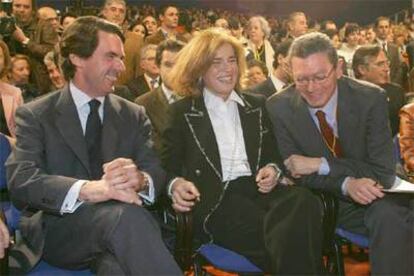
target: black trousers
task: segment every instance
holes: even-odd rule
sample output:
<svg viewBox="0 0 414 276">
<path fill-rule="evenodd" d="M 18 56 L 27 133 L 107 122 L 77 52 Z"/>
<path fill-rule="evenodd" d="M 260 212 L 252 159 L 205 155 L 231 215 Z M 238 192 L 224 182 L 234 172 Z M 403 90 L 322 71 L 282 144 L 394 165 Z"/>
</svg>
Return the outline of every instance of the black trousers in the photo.
<svg viewBox="0 0 414 276">
<path fill-rule="evenodd" d="M 387 194 L 381 199 L 375 200 L 372 204 L 365 206 L 354 203 L 342 201 L 340 203 L 338 223 L 343 228 L 360 234 L 367 235 L 369 240 L 371 271 L 373 275 L 414 275 L 414 196 L 409 194 Z"/>
<path fill-rule="evenodd" d="M 319 200 L 308 190 L 298 187 L 278 187 L 268 194 L 263 194 L 258 191 L 253 177 L 242 177 L 231 182 L 223 199 L 222 203 L 209 219 L 208 228 L 213 235 L 215 243 L 239 253 L 246 257 L 266 272 L 281 274 L 320 274 L 322 261 L 321 254 L 322 235 L 321 222 L 322 211 Z"/>
<path fill-rule="evenodd" d="M 181 275 L 182 273 L 163 243 L 158 225 L 149 212 L 144 207 L 112 201 L 95 204 L 84 204 L 72 214 L 66 214 L 61 217 L 47 216 L 45 222 L 46 237 L 43 253 L 43 258 L 52 265 L 68 269 L 79 269 L 92 268 L 100 275 Z"/>
</svg>

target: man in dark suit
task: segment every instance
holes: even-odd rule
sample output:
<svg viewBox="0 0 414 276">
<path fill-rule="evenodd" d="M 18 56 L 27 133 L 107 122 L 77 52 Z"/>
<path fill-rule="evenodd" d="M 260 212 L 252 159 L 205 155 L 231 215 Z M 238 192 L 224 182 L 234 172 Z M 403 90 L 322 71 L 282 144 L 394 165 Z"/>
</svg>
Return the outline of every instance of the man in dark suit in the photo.
<svg viewBox="0 0 414 276">
<path fill-rule="evenodd" d="M 390 25 L 390 19 L 386 17 L 380 17 L 376 19 L 375 25 L 376 39 L 376 43 L 383 49 L 387 56 L 390 62 L 390 75 L 391 81 L 400 85 L 404 86 L 406 80 L 405 73 L 403 69 L 403 64 L 401 55 L 398 49 L 397 45 L 394 44 L 388 41 L 389 35 L 391 30 Z"/>
<path fill-rule="evenodd" d="M 159 30 L 145 39 L 145 44 L 154 44 L 158 45 L 161 42 L 166 39 L 178 40 L 184 42 L 188 42 L 185 36 L 181 34 L 176 32 L 176 29 L 178 25 L 179 16 L 178 7 L 171 5 L 165 5 L 160 8 L 159 13 L 160 26 Z"/>
<path fill-rule="evenodd" d="M 339 213 L 338 224 L 345 229 L 368 236 L 370 245 L 371 274 L 398 275 L 413 275 L 413 210 L 409 207 L 413 202 L 413 198 L 400 194 L 385 194 L 382 189 L 392 187 L 395 177 L 395 165 L 392 140 L 388 122 L 386 97 L 377 86 L 371 86 L 342 76 L 341 69 L 335 49 L 326 35 L 318 33 L 309 33 L 295 40 L 291 47 L 289 58 L 295 85 L 280 93 L 272 96 L 267 102 L 267 106 L 284 163 L 292 176 L 296 178 L 298 184 L 312 188 L 325 190 L 337 195 L 339 199 Z"/>
<path fill-rule="evenodd" d="M 143 73 L 143 74 L 135 78 L 128 82 L 127 86 L 131 92 L 131 93 L 135 95 L 135 98 L 148 92 L 156 88 L 158 88 L 161 82 L 159 74 L 159 68 L 155 61 L 157 45 L 153 44 L 149 44 L 144 46 L 141 50 L 140 59 L 140 67 Z"/>
<path fill-rule="evenodd" d="M 160 139 L 161 139 L 161 135 L 165 128 L 169 117 L 169 105 L 176 101 L 177 97 L 168 82 L 168 74 L 175 63 L 176 55 L 184 45 L 178 41 L 169 40 L 165 40 L 158 45 L 156 55 L 156 61 L 157 65 L 160 69 L 160 76 L 162 80 L 162 85 L 150 92 L 140 96 L 136 99 L 136 103 L 144 106 L 147 114 L 153 126 L 153 132 L 154 148 L 159 152 L 161 144 Z"/>
<path fill-rule="evenodd" d="M 16 149 L 6 164 L 11 197 L 16 206 L 22 210 L 21 229 L 23 238 L 33 253 L 32 266 L 41 257 L 52 265 L 69 269 L 95 268 L 98 274 L 121 275 L 180 274 L 179 269 L 163 243 L 158 226 L 148 211 L 141 206 L 144 200 L 153 202 L 156 195 L 163 190 L 165 175 L 153 150 L 150 138 L 150 124 L 143 109 L 111 93 L 118 76 L 125 68 L 122 60 L 124 56 L 122 32 L 118 27 L 104 20 L 92 16 L 79 18 L 64 32 L 60 47 L 63 59 L 63 71 L 69 82 L 68 86 L 21 108 L 17 112 L 17 140 Z"/>
<path fill-rule="evenodd" d="M 279 92 L 288 85 L 291 79 L 289 66 L 286 59 L 292 40 L 287 39 L 278 45 L 275 52 L 273 66 L 274 70 L 267 79 L 263 82 L 251 88 L 246 91 L 247 92 L 264 95 L 266 98 L 270 97 L 274 92 Z"/>
<path fill-rule="evenodd" d="M 385 91 L 387 96 L 389 121 L 390 121 L 392 136 L 394 137 L 399 131 L 399 109 L 406 103 L 404 90 L 397 84 L 390 82 L 390 71 L 389 62 L 385 53 L 379 45 L 370 45 L 368 46 L 363 46 L 356 50 L 354 54 L 352 64 L 354 73 L 356 78 L 367 81 L 382 87 Z"/>
</svg>

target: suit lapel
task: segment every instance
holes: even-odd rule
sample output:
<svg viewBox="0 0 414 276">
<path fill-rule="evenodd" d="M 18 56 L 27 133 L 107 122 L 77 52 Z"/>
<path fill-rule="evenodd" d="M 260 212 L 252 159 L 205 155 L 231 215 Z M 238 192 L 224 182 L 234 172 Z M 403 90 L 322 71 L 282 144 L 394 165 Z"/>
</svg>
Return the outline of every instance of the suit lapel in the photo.
<svg viewBox="0 0 414 276">
<path fill-rule="evenodd" d="M 127 122 L 121 120 L 121 116 L 120 115 L 121 111 L 121 107 L 118 102 L 114 99 L 113 95 L 109 94 L 105 99 L 104 108 L 104 113 L 102 135 L 102 145 L 103 161 L 106 162 L 113 160 L 116 155 L 116 149 L 118 148 L 119 138 L 119 133 L 121 133 L 120 127 L 126 124 Z"/>
<path fill-rule="evenodd" d="M 190 129 L 193 138 L 201 153 L 215 173 L 218 178 L 222 181 L 222 176 L 221 165 L 217 142 L 216 141 L 213 128 L 202 96 L 198 96 L 192 99 L 192 103 L 191 110 L 184 114 L 186 122 Z"/>
<path fill-rule="evenodd" d="M 342 153 L 350 152 L 346 149 L 350 149 L 354 148 L 353 144 L 354 142 L 353 135 L 349 135 L 345 138 L 345 134 L 351 134 L 355 132 L 355 130 L 359 124 L 359 122 L 357 114 L 353 104 L 349 95 L 351 89 L 344 81 L 338 80 L 338 91 L 337 120 L 339 141 L 342 149 Z"/>
<path fill-rule="evenodd" d="M 90 175 L 89 160 L 85 141 L 79 117 L 76 108 L 69 90 L 67 85 L 61 92 L 60 97 L 56 105 L 56 126 L 65 141 L 73 151 Z"/>
<path fill-rule="evenodd" d="M 263 112 L 261 108 L 257 107 L 253 108 L 247 100 L 243 96 L 239 94 L 239 95 L 244 101 L 245 105 L 244 107 L 238 104 L 238 109 L 242 128 L 243 132 L 244 143 L 246 148 L 246 152 L 248 159 L 250 167 L 253 173 L 259 169 L 260 161 L 262 152 L 262 148 L 263 132 L 266 131 L 263 127 L 262 120 Z"/>
</svg>

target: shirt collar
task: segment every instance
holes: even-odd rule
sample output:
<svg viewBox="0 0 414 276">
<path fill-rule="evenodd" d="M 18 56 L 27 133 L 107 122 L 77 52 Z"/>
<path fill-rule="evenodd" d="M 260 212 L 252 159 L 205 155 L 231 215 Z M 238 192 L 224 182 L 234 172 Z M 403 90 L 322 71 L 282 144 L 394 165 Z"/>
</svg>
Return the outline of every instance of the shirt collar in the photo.
<svg viewBox="0 0 414 276">
<path fill-rule="evenodd" d="M 327 117 L 335 117 L 336 115 L 336 111 L 338 99 L 338 88 L 336 88 L 333 95 L 332 96 L 324 107 L 320 108 L 316 108 L 308 107 L 308 108 L 313 115 L 318 111 L 320 110 L 324 112 L 325 113 Z"/>
<path fill-rule="evenodd" d="M 77 107 L 77 109 L 81 108 L 85 105 L 89 103 L 89 101 L 93 99 L 93 98 L 88 95 L 77 87 L 75 85 L 71 80 L 69 84 L 69 89 L 76 107 Z M 102 96 L 100 97 L 96 97 L 95 99 L 101 102 L 101 106 L 103 106 L 103 105 L 105 98 L 106 97 Z"/>
<path fill-rule="evenodd" d="M 285 83 L 279 79 L 272 73 L 270 76 L 270 78 L 276 89 L 278 91 L 282 90 L 283 88 L 286 84 L 287 83 Z"/>
<path fill-rule="evenodd" d="M 175 94 L 174 91 L 173 91 L 166 87 L 164 83 L 162 81 L 161 86 L 162 90 L 167 99 L 168 103 L 169 102 L 172 95 Z"/>
<path fill-rule="evenodd" d="M 246 105 L 245 104 L 241 97 L 233 90 L 226 101 L 224 101 L 221 97 L 217 95 L 212 92 L 208 88 L 204 88 L 203 91 L 203 95 L 206 107 L 209 108 L 214 109 L 214 108 L 217 104 L 221 104 L 226 103 L 235 102 L 239 104 L 244 107 Z"/>
</svg>

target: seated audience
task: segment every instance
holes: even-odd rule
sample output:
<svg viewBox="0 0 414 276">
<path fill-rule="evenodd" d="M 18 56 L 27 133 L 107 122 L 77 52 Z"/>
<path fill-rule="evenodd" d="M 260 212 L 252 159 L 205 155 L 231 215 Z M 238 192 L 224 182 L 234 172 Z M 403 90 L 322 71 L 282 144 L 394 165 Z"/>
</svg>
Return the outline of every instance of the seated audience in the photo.
<svg viewBox="0 0 414 276">
<path fill-rule="evenodd" d="M 306 16 L 303 12 L 294 12 L 290 14 L 289 15 L 287 21 L 287 30 L 288 32 L 287 37 L 291 39 L 294 39 L 308 32 L 308 24 Z"/>
<path fill-rule="evenodd" d="M 245 86 L 247 89 L 259 84 L 265 81 L 266 80 L 269 73 L 267 68 L 265 64 L 260 61 L 254 59 L 247 61 L 247 77 L 246 81 Z"/>
<path fill-rule="evenodd" d="M 269 24 L 264 17 L 260 16 L 254 16 L 249 19 L 246 27 L 248 40 L 247 45 L 247 60 L 255 59 L 264 63 L 268 69 L 268 72 L 271 72 L 274 58 L 274 51 L 272 46 L 268 40 L 270 33 L 270 28 Z"/>
<path fill-rule="evenodd" d="M 359 38 L 359 33 L 360 29 L 359 25 L 354 23 L 351 23 L 346 26 L 345 31 L 345 41 L 338 50 L 338 55 L 345 59 L 347 71 L 347 76 L 354 77 L 354 73 L 352 69 L 352 59 L 354 54 L 356 50 L 359 46 L 358 44 Z"/>
<path fill-rule="evenodd" d="M 135 95 L 135 98 L 152 90 L 160 86 L 161 82 L 159 75 L 159 68 L 156 63 L 156 53 L 157 45 L 153 44 L 147 44 L 141 49 L 140 54 L 140 67 L 143 74 L 135 78 L 128 83 L 127 86 L 131 92 Z"/>
<path fill-rule="evenodd" d="M 145 107 L 146 112 L 152 124 L 153 130 L 154 147 L 158 153 L 160 152 L 161 142 L 161 135 L 165 128 L 170 115 L 169 110 L 169 105 L 175 102 L 178 98 L 168 82 L 168 76 L 176 61 L 176 57 L 178 53 L 182 48 L 184 44 L 179 41 L 169 40 L 165 40 L 158 45 L 155 59 L 160 72 L 161 85 L 147 93 L 144 94 L 138 97 L 135 102 Z"/>
<path fill-rule="evenodd" d="M 44 62 L 46 66 L 52 85 L 50 88 L 50 91 L 54 91 L 54 90 L 63 88 L 66 83 L 66 81 L 58 65 L 59 63 L 58 59 L 58 55 L 55 51 L 51 51 L 45 55 Z"/>
<path fill-rule="evenodd" d="M 291 78 L 290 67 L 287 60 L 287 56 L 292 40 L 286 39 L 277 46 L 275 53 L 273 65 L 273 70 L 269 77 L 263 82 L 247 90 L 249 92 L 263 95 L 269 97 L 274 93 L 280 92 L 284 88 L 291 82 Z"/>
<path fill-rule="evenodd" d="M 410 103 L 402 108 L 400 111 L 400 124 L 399 139 L 401 155 L 404 164 L 404 168 L 406 172 L 409 176 L 412 182 L 414 179 L 414 120 L 414 103 Z"/>
<path fill-rule="evenodd" d="M 24 55 L 18 54 L 11 58 L 11 61 L 8 75 L 8 79 L 9 83 L 21 89 L 23 97 L 25 102 L 29 102 L 35 99 L 39 95 L 37 90 L 34 85 L 30 82 L 31 70 L 30 61 L 28 57 Z M 47 82 L 49 80 L 47 77 Z"/>
<path fill-rule="evenodd" d="M 5 80 L 7 77 L 7 68 L 10 66 L 11 60 L 8 48 L 4 41 L 0 41 L 0 132 L 8 136 L 15 137 L 15 112 L 18 107 L 23 104 L 23 99 L 22 94 L 20 89 L 12 85 L 8 84 Z"/>
<path fill-rule="evenodd" d="M 142 22 L 146 28 L 148 33 L 148 36 L 153 34 L 157 32 L 158 28 L 158 24 L 156 19 L 151 15 L 148 15 L 143 18 Z"/>
<path fill-rule="evenodd" d="M 356 78 L 367 81 L 382 87 L 386 92 L 388 107 L 388 113 L 391 129 L 392 137 L 399 133 L 399 110 L 405 103 L 405 91 L 397 84 L 390 82 L 390 71 L 389 62 L 385 53 L 379 45 L 372 45 L 370 46 L 363 46 L 356 50 L 353 59 L 353 68 Z"/>
<path fill-rule="evenodd" d="M 161 153 L 163 164 L 169 175 L 169 193 L 172 198 L 173 208 L 178 212 L 192 212 L 194 234 L 196 239 L 195 246 L 201 242 L 213 242 L 237 252 L 245 256 L 265 271 L 272 274 L 319 274 L 321 266 L 321 255 L 313 255 L 311 251 L 321 249 L 318 240 L 308 240 L 309 235 L 301 230 L 309 224 L 320 228 L 321 210 L 318 200 L 307 190 L 299 187 L 284 186 L 286 179 L 282 177 L 280 168 L 284 165 L 279 162 L 277 149 L 264 108 L 264 98 L 253 95 L 243 95 L 237 92 L 245 67 L 244 50 L 235 38 L 222 32 L 210 29 L 201 32 L 195 37 L 180 51 L 176 63 L 168 77 L 174 90 L 185 98 L 171 105 L 171 116 L 163 137 Z M 297 214 L 288 234 L 280 236 L 279 231 L 284 228 L 283 215 L 285 207 Z M 278 206 L 279 198 L 290 198 L 289 204 Z"/>
</svg>

